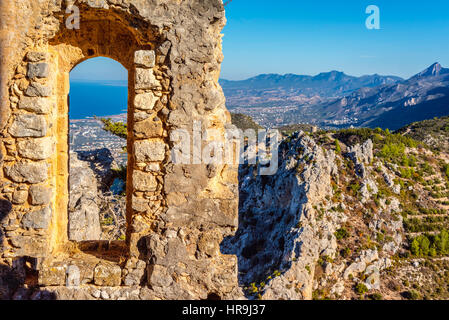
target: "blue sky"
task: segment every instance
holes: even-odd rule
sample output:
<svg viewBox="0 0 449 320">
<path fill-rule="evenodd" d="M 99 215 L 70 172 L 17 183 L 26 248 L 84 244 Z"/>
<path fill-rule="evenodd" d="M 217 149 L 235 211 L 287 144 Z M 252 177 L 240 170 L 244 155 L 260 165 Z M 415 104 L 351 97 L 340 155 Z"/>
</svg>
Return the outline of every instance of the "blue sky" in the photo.
<svg viewBox="0 0 449 320">
<path fill-rule="evenodd" d="M 329 0 L 314 1 L 304 0 L 234 0 L 226 6 L 228 23 L 224 30 L 223 49 L 225 58 L 222 67 L 222 78 L 234 80 L 243 79 L 262 73 L 278 73 L 315 74 L 332 70 L 339 70 L 352 75 L 375 74 L 388 74 L 401 76 L 407 78 L 419 72 L 435 62 L 439 62 L 444 66 L 449 67 L 449 0 L 412 1 L 408 0 L 347 0 L 343 1 Z M 83 63 L 72 72 L 72 78 L 102 78 L 111 80 L 126 79 L 126 73 L 119 64 L 100 59 L 99 62 L 89 61 Z M 368 30 L 364 24 L 368 16 L 365 12 L 368 5 L 377 5 L 380 10 L 381 30 Z"/>
</svg>

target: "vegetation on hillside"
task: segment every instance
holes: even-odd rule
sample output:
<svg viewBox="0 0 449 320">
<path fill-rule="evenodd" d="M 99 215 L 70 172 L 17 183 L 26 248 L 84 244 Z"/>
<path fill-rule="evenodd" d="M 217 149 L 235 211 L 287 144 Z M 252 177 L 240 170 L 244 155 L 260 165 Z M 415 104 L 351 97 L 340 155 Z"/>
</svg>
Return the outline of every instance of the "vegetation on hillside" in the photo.
<svg viewBox="0 0 449 320">
<path fill-rule="evenodd" d="M 289 136 L 294 133 L 299 131 L 308 132 L 314 132 L 318 130 L 318 128 L 316 126 L 308 124 L 292 124 L 290 125 L 283 126 L 276 128 L 285 136 Z"/>
<path fill-rule="evenodd" d="M 244 114 L 236 113 L 231 113 L 232 123 L 234 125 L 239 129 L 243 130 L 244 131 L 248 129 L 259 130 L 264 128 L 259 125 L 249 116 Z"/>
<path fill-rule="evenodd" d="M 425 142 L 426 143 L 436 150 L 441 151 L 447 149 L 449 146 L 449 116 L 440 118 L 436 118 L 413 123 L 402 128 L 397 131 L 397 133 L 403 134 L 413 138 L 414 139 Z"/>
<path fill-rule="evenodd" d="M 338 156 L 339 177 L 331 183 L 335 195 L 330 199 L 342 211 L 351 216 L 349 222 L 335 233 L 339 247 L 340 256 L 333 262 L 337 264 L 343 259 L 351 259 L 355 253 L 365 249 L 376 249 L 381 252 L 392 243 L 397 235 L 383 225 L 378 230 L 372 229 L 379 217 L 388 223 L 394 224 L 402 220 L 403 231 L 401 233 L 403 241 L 397 252 L 392 256 L 395 261 L 392 267 L 383 274 L 385 283 L 388 287 L 369 296 L 361 284 L 355 283 L 352 289 L 355 298 L 363 299 L 368 298 L 373 299 L 397 294 L 404 299 L 449 299 L 449 288 L 447 282 L 449 275 L 447 259 L 449 255 L 449 144 L 440 144 L 440 150 L 428 145 L 427 126 L 436 141 L 449 140 L 445 122 L 449 125 L 449 117 L 445 119 L 429 120 L 425 124 L 417 123 L 412 127 L 419 129 L 420 135 L 411 130 L 392 132 L 388 130 L 362 128 L 307 133 L 324 148 L 334 150 Z M 373 141 L 374 162 L 365 165 L 369 170 L 369 177 L 375 181 L 378 189 L 377 194 L 372 194 L 361 206 L 362 190 L 365 181 L 356 174 L 354 163 L 346 157 L 349 147 L 364 143 L 368 138 Z M 413 271 L 426 273 L 425 281 L 407 273 L 407 266 L 412 266 Z M 398 202 L 397 211 L 390 213 L 385 209 L 394 202 Z M 329 297 L 329 293 L 322 289 L 316 297 L 321 299 Z M 385 172 L 390 176 L 388 184 Z M 430 124 L 440 124 L 435 128 Z M 366 188 L 371 192 L 369 184 Z"/>
<path fill-rule="evenodd" d="M 104 118 L 102 118 L 98 119 L 103 123 L 104 127 L 103 128 L 104 130 L 124 139 L 127 139 L 127 124 L 119 121 L 115 122 L 113 120 Z"/>
</svg>

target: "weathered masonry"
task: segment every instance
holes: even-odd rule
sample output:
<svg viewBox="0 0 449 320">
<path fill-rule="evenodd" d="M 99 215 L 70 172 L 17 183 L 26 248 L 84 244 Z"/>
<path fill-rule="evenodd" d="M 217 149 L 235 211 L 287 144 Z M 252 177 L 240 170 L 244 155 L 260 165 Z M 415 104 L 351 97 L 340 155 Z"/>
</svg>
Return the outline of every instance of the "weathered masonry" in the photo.
<svg viewBox="0 0 449 320">
<path fill-rule="evenodd" d="M 0 137 L 0 298 L 34 299 L 49 298 L 87 299 L 100 297 L 138 299 L 186 299 L 231 298 L 239 296 L 236 257 L 220 254 L 220 242 L 236 231 L 238 208 L 238 184 L 236 167 L 224 165 L 180 165 L 172 163 L 170 135 L 175 129 L 193 130 L 193 122 L 201 121 L 203 129 L 225 130 L 230 118 L 218 80 L 222 58 L 220 33 L 225 23 L 224 8 L 221 0 L 0 0 Z M 126 67 L 129 75 L 127 213 L 127 244 L 92 242 L 76 243 L 68 239 L 68 112 L 69 72 L 80 62 L 96 56 L 110 57 Z M 79 8 L 79 29 L 67 27 L 66 21 L 72 13 L 72 4 Z"/>
</svg>

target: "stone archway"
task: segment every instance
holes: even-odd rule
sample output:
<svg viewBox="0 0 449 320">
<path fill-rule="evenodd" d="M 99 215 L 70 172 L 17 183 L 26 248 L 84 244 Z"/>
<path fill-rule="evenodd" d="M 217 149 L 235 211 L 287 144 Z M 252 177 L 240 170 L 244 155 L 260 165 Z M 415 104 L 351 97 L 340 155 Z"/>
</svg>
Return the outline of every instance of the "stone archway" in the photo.
<svg viewBox="0 0 449 320">
<path fill-rule="evenodd" d="M 131 227 L 136 219 L 147 225 L 144 231 L 148 234 L 156 214 L 154 207 L 162 211 L 166 206 L 162 192 L 163 182 L 164 162 L 169 155 L 168 134 L 163 122 L 165 117 L 162 111 L 166 106 L 170 92 L 170 80 L 163 71 L 168 69 L 163 55 L 158 55 L 159 63 L 157 63 L 155 49 L 158 48 L 161 53 L 166 52 L 167 43 L 160 43 L 154 38 L 142 40 L 146 35 L 138 34 L 120 14 L 107 14 L 102 10 L 91 10 L 83 8 L 80 14 L 80 25 L 84 26 L 78 30 L 63 29 L 50 40 L 50 50 L 55 58 L 51 63 L 56 75 L 55 81 L 57 106 L 57 134 L 67 138 L 69 73 L 76 65 L 90 58 L 101 56 L 110 58 L 122 64 L 128 70 L 128 147 L 128 151 L 127 206 L 127 235 L 131 255 L 138 257 L 137 243 L 140 238 Z M 67 198 L 59 197 L 56 201 L 59 222 L 65 220 L 68 215 L 63 211 L 67 206 Z M 66 155 L 68 142 L 63 139 L 57 139 L 56 153 Z M 68 172 L 66 158 L 59 156 L 56 165 L 58 172 Z M 67 190 L 67 180 L 65 176 L 57 180 L 56 190 Z M 67 231 L 60 228 L 57 237 L 65 237 Z"/>
<path fill-rule="evenodd" d="M 140 286 L 146 290 L 147 298 L 176 299 L 182 298 L 205 299 L 212 293 L 220 293 L 220 298 L 229 298 L 238 294 L 236 257 L 221 255 L 219 245 L 223 238 L 235 232 L 237 226 L 238 194 L 236 168 L 228 165 L 176 164 L 172 162 L 170 133 L 178 129 L 193 133 L 193 123 L 200 123 L 202 129 L 212 128 L 222 132 L 230 121 L 218 79 L 222 57 L 220 32 L 225 22 L 222 1 L 146 1 L 134 0 L 120 1 L 92 0 L 67 1 L 80 7 L 80 30 L 64 28 L 66 3 L 62 5 L 43 0 L 39 7 L 31 0 L 8 0 L 1 5 L 24 9 L 24 18 L 38 17 L 17 26 L 17 39 L 8 39 L 10 46 L 1 45 L 2 54 L 9 57 L 1 68 L 10 70 L 7 81 L 2 78 L 2 92 L 8 92 L 8 104 L 2 103 L 2 165 L 0 198 L 11 203 L 11 209 L 2 223 L 5 236 L 1 249 L 0 263 L 32 258 L 41 286 L 60 288 L 68 280 L 76 282 L 77 271 L 79 280 L 85 283 L 85 293 L 99 286 Z M 74 257 L 67 235 L 68 117 L 67 95 L 69 90 L 69 72 L 76 64 L 95 56 L 110 57 L 125 66 L 129 73 L 128 140 L 129 145 L 127 196 L 127 244 L 125 259 L 111 263 L 101 258 L 91 265 Z M 10 48 L 15 44 L 20 48 L 13 53 Z"/>
</svg>

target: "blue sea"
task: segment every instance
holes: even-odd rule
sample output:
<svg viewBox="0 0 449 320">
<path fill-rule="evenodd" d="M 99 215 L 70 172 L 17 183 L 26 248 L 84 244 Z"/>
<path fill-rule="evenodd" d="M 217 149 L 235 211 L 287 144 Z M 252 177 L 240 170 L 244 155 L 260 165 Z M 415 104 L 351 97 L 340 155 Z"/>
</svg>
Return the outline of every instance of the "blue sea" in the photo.
<svg viewBox="0 0 449 320">
<path fill-rule="evenodd" d="M 70 84 L 70 91 L 69 96 L 70 102 L 69 115 L 70 119 L 83 119 L 95 116 L 101 117 L 120 114 L 127 112 L 128 98 L 128 92 L 127 81 L 104 81 L 100 82 L 88 81 L 78 81 L 72 80 Z"/>
</svg>

